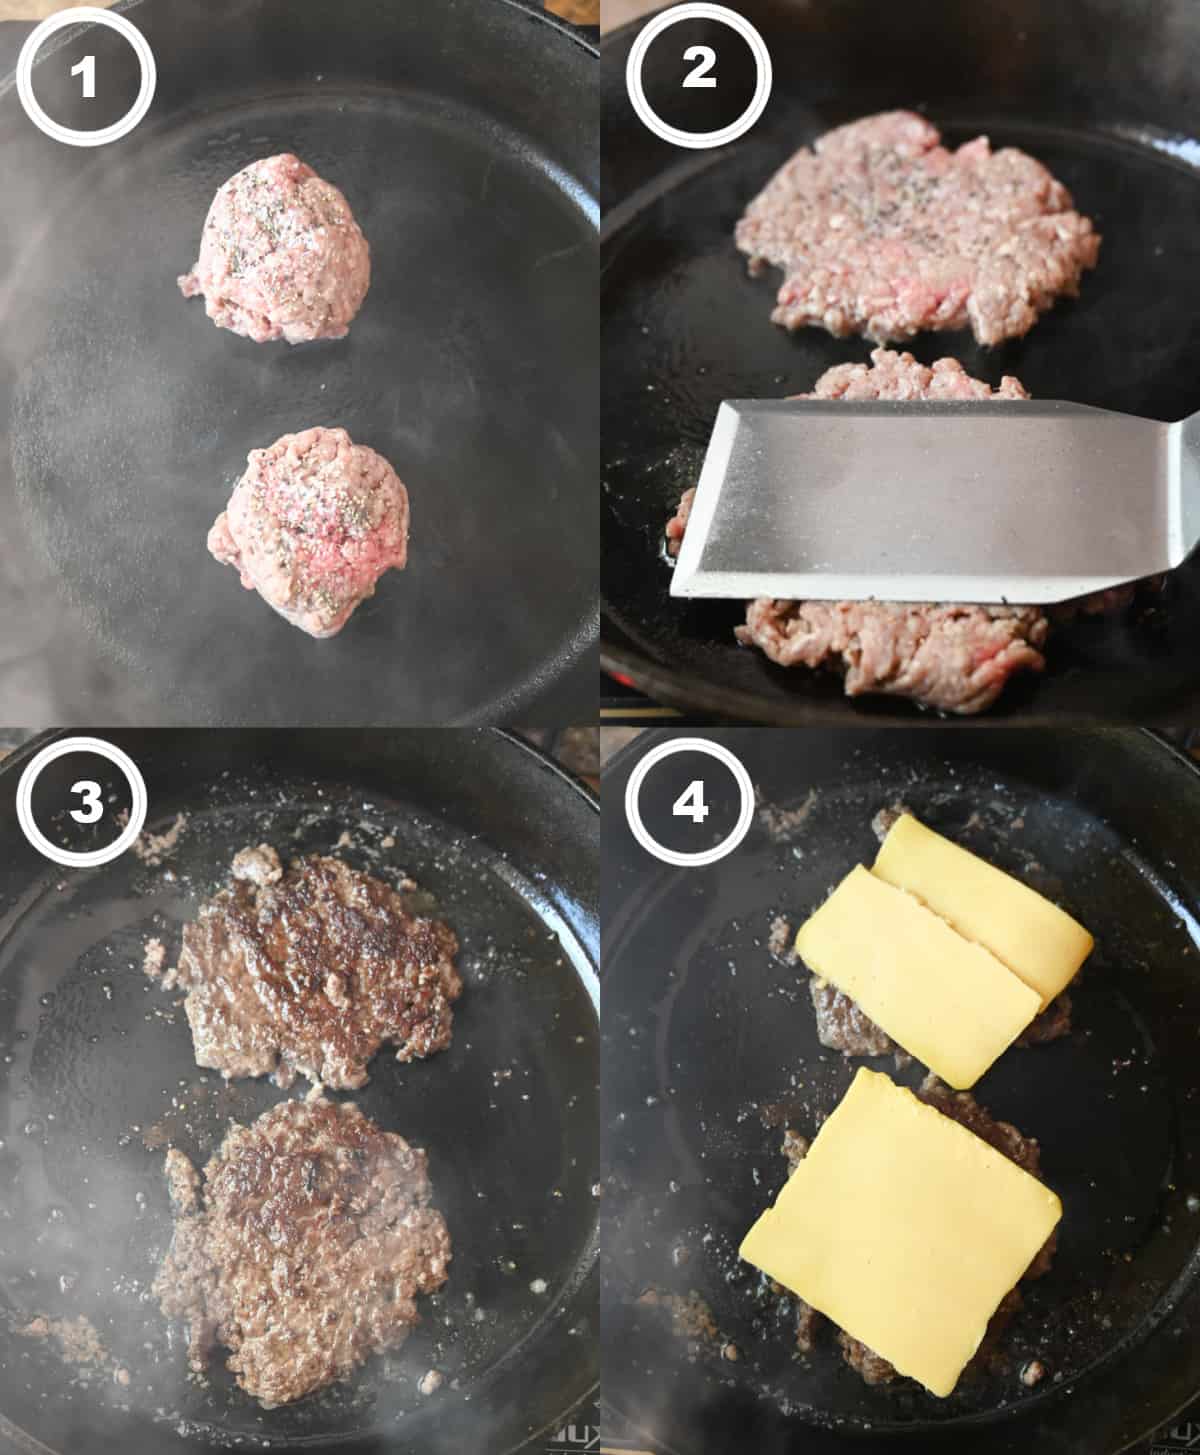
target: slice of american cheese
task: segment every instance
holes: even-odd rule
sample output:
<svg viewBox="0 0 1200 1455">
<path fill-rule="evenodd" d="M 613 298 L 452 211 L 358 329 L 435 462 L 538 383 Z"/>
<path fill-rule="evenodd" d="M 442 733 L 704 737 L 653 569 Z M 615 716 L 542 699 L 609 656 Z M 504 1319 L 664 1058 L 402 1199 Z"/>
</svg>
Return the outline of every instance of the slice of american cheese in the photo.
<svg viewBox="0 0 1200 1455">
<path fill-rule="evenodd" d="M 1091 934 L 1063 910 L 1020 881 L 930 829 L 908 814 L 897 819 L 881 847 L 872 871 L 877 877 L 918 897 L 968 939 L 986 947 L 1039 995 L 1043 1006 L 1056 997 L 1074 977 L 1095 944 Z"/>
<path fill-rule="evenodd" d="M 930 1107 L 883 1075 L 863 1068 L 774 1203 L 751 1228 L 741 1245 L 740 1256 L 804 1299 L 854 1337 L 940 1397 L 948 1396 L 977 1348 L 1000 1301 L 1016 1285 L 1063 1215 L 1055 1193 L 964 1127 Z"/>
<path fill-rule="evenodd" d="M 914 897 L 858 865 L 800 928 L 795 949 L 813 972 L 847 994 L 883 1031 L 955 1089 L 969 1089 L 1040 1011 L 1040 997 L 984 947 L 968 941 Z"/>
</svg>

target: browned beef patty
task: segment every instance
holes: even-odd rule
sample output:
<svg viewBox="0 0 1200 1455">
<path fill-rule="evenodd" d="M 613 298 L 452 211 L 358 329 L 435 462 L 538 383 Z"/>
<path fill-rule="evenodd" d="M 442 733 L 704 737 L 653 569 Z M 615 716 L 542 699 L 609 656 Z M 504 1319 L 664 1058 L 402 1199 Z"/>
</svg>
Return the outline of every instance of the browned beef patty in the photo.
<svg viewBox="0 0 1200 1455">
<path fill-rule="evenodd" d="M 1066 1036 L 1071 1032 L 1073 1004 L 1070 992 L 1064 991 L 1050 1003 L 1016 1040 L 1016 1046 L 1025 1047 L 1048 1043 Z"/>
<path fill-rule="evenodd" d="M 845 1361 L 869 1385 L 889 1384 L 897 1378 L 897 1370 L 888 1362 L 863 1343 L 839 1329 L 837 1337 Z M 989 1323 L 983 1339 L 968 1368 L 976 1368 L 995 1356 L 1004 1333 L 1015 1316 L 1025 1305 L 1019 1287 L 1009 1291 L 1001 1302 Z"/>
<path fill-rule="evenodd" d="M 930 1073 L 915 1093 L 922 1101 L 962 1125 L 1033 1176 L 1040 1178 L 1040 1148 L 1037 1141 L 1024 1135 L 1012 1124 L 997 1120 L 967 1092 L 955 1092 Z M 892 1365 L 861 1342 L 840 1329 L 837 1336 L 845 1361 L 869 1384 L 889 1383 L 898 1376 Z M 968 1368 L 992 1356 L 1005 1328 L 1024 1303 L 1018 1286 L 1007 1294 L 992 1317 L 983 1341 Z M 802 1353 L 812 1349 L 821 1316 L 803 1300 L 797 1300 L 797 1345 Z M 1022 1282 L 1038 1278 L 1049 1272 L 1057 1246 L 1056 1229 L 1023 1275 Z M 789 1129 L 785 1133 L 782 1149 L 791 1173 L 809 1149 L 807 1140 Z"/>
<path fill-rule="evenodd" d="M 899 1047 L 851 998 L 828 982 L 812 975 L 809 987 L 813 1004 L 819 1041 L 825 1046 L 848 1056 L 880 1056 L 899 1051 Z M 1069 993 L 1065 991 L 1042 1011 L 1014 1043 L 1024 1047 L 1047 1043 L 1068 1035 L 1071 1030 L 1072 1001 Z"/>
<path fill-rule="evenodd" d="M 1089 220 L 1074 210 L 1070 193 L 1035 159 L 1013 147 L 994 152 L 983 135 L 950 152 L 931 123 L 911 111 L 876 114 L 834 129 L 796 153 L 750 203 L 737 226 L 736 240 L 755 274 L 768 262 L 785 272 L 772 320 L 789 330 L 814 324 L 839 337 L 857 332 L 877 341 L 908 339 L 921 331 L 972 329 L 979 344 L 991 345 L 1025 334 L 1058 297 L 1077 295 L 1082 273 L 1096 264 L 1100 241 Z"/>
<path fill-rule="evenodd" d="M 822 1045 L 847 1055 L 880 1056 L 888 1054 L 896 1049 L 895 1043 L 866 1014 L 853 999 L 827 981 L 813 975 L 808 983 L 813 1004 L 819 1039 Z"/>
<path fill-rule="evenodd" d="M 452 959 L 459 947 L 454 933 L 440 921 L 410 916 L 392 887 L 331 857 L 315 855 L 295 860 L 285 872 L 269 846 L 260 846 L 235 858 L 232 883 L 202 906 L 195 920 L 185 927 L 179 965 L 168 983 L 183 985 L 198 1065 L 220 1070 L 226 1078 L 272 1074 L 278 1084 L 287 1088 L 299 1073 L 336 1089 L 356 1088 L 368 1081 L 367 1064 L 384 1041 L 395 1044 L 397 1059 L 406 1061 L 444 1049 L 452 1037 L 452 1005 L 463 988 Z"/>
<path fill-rule="evenodd" d="M 227 1364 L 241 1387 L 269 1409 L 346 1378 L 369 1356 L 401 1344 L 419 1318 L 416 1299 L 444 1284 L 451 1254 L 450 1235 L 432 1200 L 425 1153 L 375 1125 L 356 1107 L 311 1095 L 306 1101 L 283 1101 L 248 1127 L 234 1125 L 204 1171 L 204 1188 L 183 1153 L 168 1152 L 166 1173 L 178 1214 L 173 1242 L 153 1287 L 165 1314 L 189 1321 L 189 1361 L 196 1372 L 205 1369 L 214 1342 L 231 1350 Z"/>
</svg>

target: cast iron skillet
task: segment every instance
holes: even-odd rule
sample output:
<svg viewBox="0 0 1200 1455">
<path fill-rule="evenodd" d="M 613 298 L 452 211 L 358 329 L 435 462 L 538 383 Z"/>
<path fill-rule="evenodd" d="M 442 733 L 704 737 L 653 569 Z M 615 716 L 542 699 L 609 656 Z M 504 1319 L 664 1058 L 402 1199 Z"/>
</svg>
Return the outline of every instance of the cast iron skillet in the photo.
<svg viewBox="0 0 1200 1455">
<path fill-rule="evenodd" d="M 26 120 L 10 83 L 0 91 L 0 160 L 6 201 L 0 232 L 0 428 L 7 571 L 24 575 L 24 621 L 8 652 L 41 650 L 54 702 L 31 720 L 184 724 L 378 724 L 500 721 L 531 710 L 535 720 L 577 720 L 595 693 L 597 354 L 595 311 L 598 170 L 594 47 L 527 0 L 443 0 L 429 5 L 308 0 L 146 0 L 117 7 L 141 28 L 158 58 L 158 94 L 148 118 L 126 139 L 90 152 L 49 141 Z M 388 575 L 338 639 L 315 643 L 287 625 L 206 553 L 205 535 L 254 447 L 311 424 L 339 424 L 390 459 L 411 493 L 412 531 L 409 568 Z M 343 188 L 372 246 L 372 288 L 347 340 L 303 346 L 257 345 L 214 327 L 174 281 L 193 263 L 214 189 L 249 160 L 290 149 Z M 77 126 L 99 124 L 89 105 L 125 110 L 134 53 L 113 33 L 93 26 L 47 42 L 34 73 L 39 96 L 54 116 Z M 84 103 L 69 68 L 84 52 L 97 55 L 97 100 Z"/>
<path fill-rule="evenodd" d="M 739 849 L 707 869 L 673 869 L 653 861 L 634 843 L 620 807 L 631 768 L 667 734 L 645 735 L 614 760 L 603 779 L 605 936 L 602 1284 L 602 1387 L 606 1401 L 673 1455 L 746 1448 L 827 1455 L 886 1445 L 930 1455 L 969 1449 L 973 1455 L 1112 1455 L 1162 1423 L 1200 1390 L 1200 1062 L 1195 1053 L 1200 1013 L 1200 854 L 1196 846 L 1200 773 L 1156 738 L 1133 729 L 908 733 L 894 729 L 796 733 L 737 729 L 704 734 L 736 752 L 767 804 L 800 811 L 791 827 L 768 833 L 760 816 Z M 1026 1308 L 1009 1330 L 1004 1364 L 940 1402 L 910 1382 L 872 1390 L 844 1365 L 827 1325 L 810 1358 L 793 1357 L 794 1327 L 735 1252 L 744 1232 L 783 1185 L 782 1126 L 810 1136 L 842 1095 L 859 1063 L 819 1047 L 803 971 L 771 957 L 766 944 L 774 915 L 798 922 L 854 864 L 874 857 L 873 814 L 895 801 L 1058 898 L 1096 933 L 1097 947 L 1075 992 L 1075 1031 L 1068 1040 L 1007 1053 L 974 1089 L 981 1103 L 1041 1141 L 1043 1174 L 1065 1202 L 1059 1250 L 1050 1276 L 1026 1289 Z M 727 828 L 726 773 L 692 754 L 655 767 L 640 796 L 648 830 L 670 846 L 681 831 L 670 805 L 699 770 L 707 781 L 712 838 Z M 649 1289 L 703 1298 L 718 1328 L 692 1361 L 663 1310 L 636 1301 Z M 1043 1383 L 1027 1390 L 1018 1373 L 1034 1357 L 1048 1366 Z M 868 1064 L 915 1085 L 923 1068 L 898 1069 L 890 1056 Z M 719 1353 L 725 1340 L 741 1354 L 735 1364 Z"/>
<path fill-rule="evenodd" d="M 11 809 L 17 777 L 40 741 L 23 748 L 0 769 L 0 1229 L 0 1450 L 60 1455 L 177 1455 L 228 1447 L 405 1455 L 525 1449 L 596 1386 L 597 927 L 596 803 L 541 756 L 497 732 L 146 732 L 109 734 L 137 760 L 148 782 L 153 830 L 189 815 L 175 851 L 156 868 L 131 854 L 97 871 L 60 871 L 25 845 Z M 223 1083 L 195 1066 L 185 1017 L 141 972 L 146 937 L 160 935 L 173 958 L 181 922 L 223 878 L 238 846 L 267 840 L 286 852 L 335 849 L 349 860 L 397 882 L 406 870 L 420 886 L 417 903 L 445 918 L 459 933 L 465 986 L 448 1052 L 404 1067 L 380 1053 L 361 1092 L 346 1093 L 384 1126 L 428 1149 L 432 1182 L 455 1244 L 449 1284 L 423 1307 L 423 1322 L 393 1359 L 391 1376 L 377 1364 L 343 1387 L 267 1413 L 236 1388 L 216 1357 L 207 1388 L 188 1382 L 180 1330 L 172 1338 L 148 1290 L 172 1227 L 162 1176 L 163 1146 L 172 1142 L 201 1163 L 220 1141 L 229 1118 L 248 1122 L 284 1095 L 264 1080 Z M 132 1378 L 122 1389 L 106 1367 L 86 1389 L 53 1349 L 12 1332 L 33 1314 L 71 1318 L 85 1313 Z M 50 770 L 40 823 L 70 785 Z M 424 1400 L 415 1385 L 430 1367 L 444 1374 L 442 1390 Z"/>
<path fill-rule="evenodd" d="M 831 126 L 889 107 L 920 108 L 955 145 L 979 133 L 1034 153 L 1064 181 L 1103 235 L 1099 267 L 1085 280 L 1080 301 L 1057 306 L 1025 339 L 987 352 L 967 334 L 925 335 L 908 347 L 926 363 L 948 353 L 992 383 L 1014 372 L 1035 396 L 1068 399 L 1163 419 L 1179 419 L 1200 406 L 1200 384 L 1192 363 L 1200 346 L 1200 241 L 1193 223 L 1200 200 L 1196 131 L 1200 12 L 1185 0 L 1167 0 L 1151 9 L 1116 0 L 1076 0 L 1049 6 L 1029 0 L 980 8 L 945 0 L 905 8 L 855 0 L 747 0 L 737 8 L 759 28 L 774 58 L 774 93 L 764 117 L 742 142 L 717 152 L 684 153 L 654 139 L 635 117 L 625 92 L 624 67 L 637 27 L 606 37 L 602 49 L 604 183 L 602 259 L 603 377 L 602 657 L 606 665 L 662 701 L 710 714 L 773 722 L 931 719 L 905 702 L 882 698 L 845 700 L 836 677 L 780 668 L 733 642 L 732 629 L 745 616 L 739 603 L 684 603 L 668 599 L 669 571 L 658 559 L 661 530 L 683 488 L 694 482 L 720 399 L 802 392 L 833 363 L 867 360 L 871 345 L 806 329 L 790 337 L 768 321 L 779 273 L 751 280 L 731 235 L 744 205 L 789 154 Z M 1034 721 L 1074 716 L 1182 720 L 1200 701 L 1200 569 L 1194 564 L 1175 574 L 1165 597 L 1129 611 L 1054 630 L 1046 675 L 1015 679 L 991 714 Z M 680 61 L 666 36 L 650 47 L 646 73 L 649 91 Z"/>
</svg>

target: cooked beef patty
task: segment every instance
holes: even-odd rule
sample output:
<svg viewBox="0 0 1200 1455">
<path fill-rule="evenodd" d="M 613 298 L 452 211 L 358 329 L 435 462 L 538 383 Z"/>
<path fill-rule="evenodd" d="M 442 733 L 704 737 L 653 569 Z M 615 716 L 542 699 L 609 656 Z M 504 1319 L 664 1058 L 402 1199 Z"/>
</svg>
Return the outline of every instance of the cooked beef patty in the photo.
<svg viewBox="0 0 1200 1455">
<path fill-rule="evenodd" d="M 280 154 L 249 164 L 221 186 L 212 203 L 202 232 L 199 259 L 191 271 L 177 280 L 185 297 L 204 295 L 207 314 L 217 325 L 259 342 L 283 338 L 290 343 L 343 337 L 362 304 L 370 282 L 370 250 L 342 192 L 292 154 Z"/>
<path fill-rule="evenodd" d="M 809 986 L 820 1044 L 849 1056 L 882 1056 L 897 1052 L 901 1049 L 851 998 L 831 984 L 815 976 L 811 976 Z M 1035 1018 L 1014 1044 L 1026 1047 L 1050 1042 L 1068 1035 L 1071 1031 L 1072 1000 L 1065 990 Z"/>
<path fill-rule="evenodd" d="M 178 1217 L 173 1242 L 153 1287 L 165 1314 L 189 1321 L 189 1360 L 194 1371 L 205 1369 L 214 1342 L 232 1351 L 227 1363 L 242 1388 L 270 1409 L 349 1376 L 368 1356 L 399 1345 L 418 1321 L 416 1295 L 432 1293 L 445 1282 L 452 1249 L 444 1218 L 433 1206 L 425 1153 L 375 1125 L 355 1106 L 312 1097 L 280 1103 L 247 1127 L 234 1124 L 204 1171 L 204 1189 L 188 1159 L 174 1149 L 167 1154 L 167 1175 Z"/>
<path fill-rule="evenodd" d="M 1014 1125 L 996 1119 L 967 1092 L 954 1092 L 929 1073 L 915 1094 L 924 1102 L 968 1129 L 1031 1175 L 1040 1178 L 1040 1147 L 1036 1140 L 1025 1136 Z M 893 1366 L 862 1342 L 839 1329 L 837 1338 L 846 1362 L 869 1384 L 891 1383 L 898 1375 Z M 997 1308 L 968 1370 L 992 1356 L 1005 1328 L 1024 1303 L 1018 1286 L 1008 1293 Z M 797 1299 L 797 1346 L 802 1353 L 811 1351 L 823 1317 L 803 1300 Z M 1049 1272 L 1057 1246 L 1057 1228 L 1023 1274 L 1022 1281 L 1038 1279 Z M 789 1129 L 785 1132 L 782 1150 L 792 1173 L 807 1152 L 809 1142 Z"/>
<path fill-rule="evenodd" d="M 927 707 L 958 714 L 974 714 L 989 707 L 1015 672 L 1042 670 L 1049 623 L 1040 608 L 1027 607 L 804 601 L 758 598 L 747 603 L 746 624 L 735 631 L 740 643 L 756 646 L 780 666 L 831 667 L 843 674 L 846 696 L 880 693 L 909 697 Z M 1028 399 L 1018 379 L 1006 375 L 997 389 L 968 375 L 956 359 L 945 358 L 926 368 L 910 354 L 876 349 L 871 364 L 845 364 L 826 370 L 806 398 L 860 400 Z M 666 529 L 668 551 L 675 556 L 685 533 L 695 492 L 686 491 Z"/>
<path fill-rule="evenodd" d="M 866 1015 L 852 998 L 830 983 L 814 975 L 810 977 L 809 988 L 814 1010 L 819 1039 L 822 1045 L 847 1055 L 882 1056 L 897 1050 L 895 1043 Z"/>
<path fill-rule="evenodd" d="M 235 566 L 246 589 L 254 590 L 287 621 L 314 637 L 327 638 L 340 631 L 357 607 L 374 593 L 378 579 L 391 568 L 404 569 L 407 557 L 409 507 L 406 489 L 387 460 L 368 447 L 354 444 L 345 429 L 317 427 L 281 437 L 267 448 L 250 451 L 246 470 L 208 535 L 208 549 L 218 561 Z"/>
<path fill-rule="evenodd" d="M 772 320 L 789 329 L 816 324 L 838 337 L 859 333 L 877 341 L 906 340 L 925 330 L 972 329 L 980 344 L 991 345 L 1025 334 L 1058 297 L 1077 295 L 1082 273 L 1096 264 L 1100 241 L 1089 220 L 1074 210 L 1069 192 L 1037 160 L 1011 147 L 994 153 L 982 135 L 952 152 L 941 146 L 938 129 L 913 112 L 897 111 L 872 116 L 830 131 L 792 157 L 750 203 L 736 229 L 737 247 L 749 257 L 752 274 L 771 263 L 785 272 Z"/>
<path fill-rule="evenodd" d="M 279 1086 L 290 1086 L 298 1073 L 338 1089 L 359 1087 L 368 1080 L 367 1064 L 384 1041 L 395 1043 L 397 1060 L 425 1057 L 450 1045 L 453 1004 L 463 987 L 452 960 L 459 943 L 448 925 L 406 913 L 400 896 L 388 885 L 333 858 L 315 855 L 295 860 L 284 873 L 273 850 L 261 845 L 250 857 L 245 849 L 236 859 L 233 882 L 210 899 L 184 929 L 179 965 L 164 984 L 184 986 L 197 1064 L 219 1070 L 227 1078 L 272 1074 Z"/>
<path fill-rule="evenodd" d="M 1048 1043 L 1067 1036 L 1072 1030 L 1073 1003 L 1069 991 L 1065 990 L 1052 1000 L 1016 1040 L 1016 1046 L 1027 1047 Z"/>
</svg>

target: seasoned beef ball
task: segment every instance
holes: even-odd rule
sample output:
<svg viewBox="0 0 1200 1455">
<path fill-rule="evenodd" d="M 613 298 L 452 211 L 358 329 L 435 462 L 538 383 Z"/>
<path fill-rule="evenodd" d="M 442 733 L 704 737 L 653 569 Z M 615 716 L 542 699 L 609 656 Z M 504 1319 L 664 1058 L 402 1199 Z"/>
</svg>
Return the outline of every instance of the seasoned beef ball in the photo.
<svg viewBox="0 0 1200 1455">
<path fill-rule="evenodd" d="M 366 294 L 370 279 L 370 250 L 342 192 L 292 154 L 282 154 L 251 163 L 223 184 L 214 198 L 203 229 L 199 258 L 192 270 L 178 280 L 184 296 L 204 295 L 208 315 L 217 325 L 261 343 L 283 337 L 290 343 L 344 337 Z"/>
<path fill-rule="evenodd" d="M 1077 295 L 1082 273 L 1096 264 L 1100 241 L 1089 220 L 1074 210 L 1069 192 L 1035 159 L 1012 147 L 993 152 L 986 137 L 978 137 L 952 152 L 941 146 L 937 128 L 913 112 L 898 111 L 871 116 L 829 132 L 795 154 L 749 204 L 735 231 L 737 244 L 756 273 L 768 262 L 785 272 L 772 320 L 789 329 L 816 324 L 838 337 L 858 333 L 877 341 L 906 340 L 923 331 L 971 328 L 980 344 L 991 345 L 1025 334 L 1058 297 Z"/>
<path fill-rule="evenodd" d="M 174 1240 L 153 1287 L 165 1314 L 189 1323 L 189 1362 L 195 1372 L 205 1369 L 215 1342 L 231 1350 L 227 1364 L 242 1388 L 268 1408 L 288 1403 L 348 1376 L 371 1355 L 399 1346 L 419 1319 L 416 1297 L 436 1291 L 446 1281 L 452 1246 L 445 1221 L 433 1204 L 425 1153 L 370 1121 L 357 1107 L 312 1096 L 275 1105 L 248 1127 L 234 1124 L 204 1171 L 204 1187 L 187 1157 L 173 1149 L 167 1154 L 166 1174 L 176 1216 Z"/>
<path fill-rule="evenodd" d="M 374 593 L 377 579 L 391 568 L 402 569 L 406 563 L 409 516 L 407 491 L 388 462 L 370 448 L 354 444 L 344 429 L 316 427 L 282 437 L 266 449 L 250 451 L 247 469 L 209 533 L 208 548 L 217 560 L 237 567 L 244 587 L 255 590 L 286 620 L 316 638 L 330 637 L 340 631 L 359 604 Z"/>
</svg>

